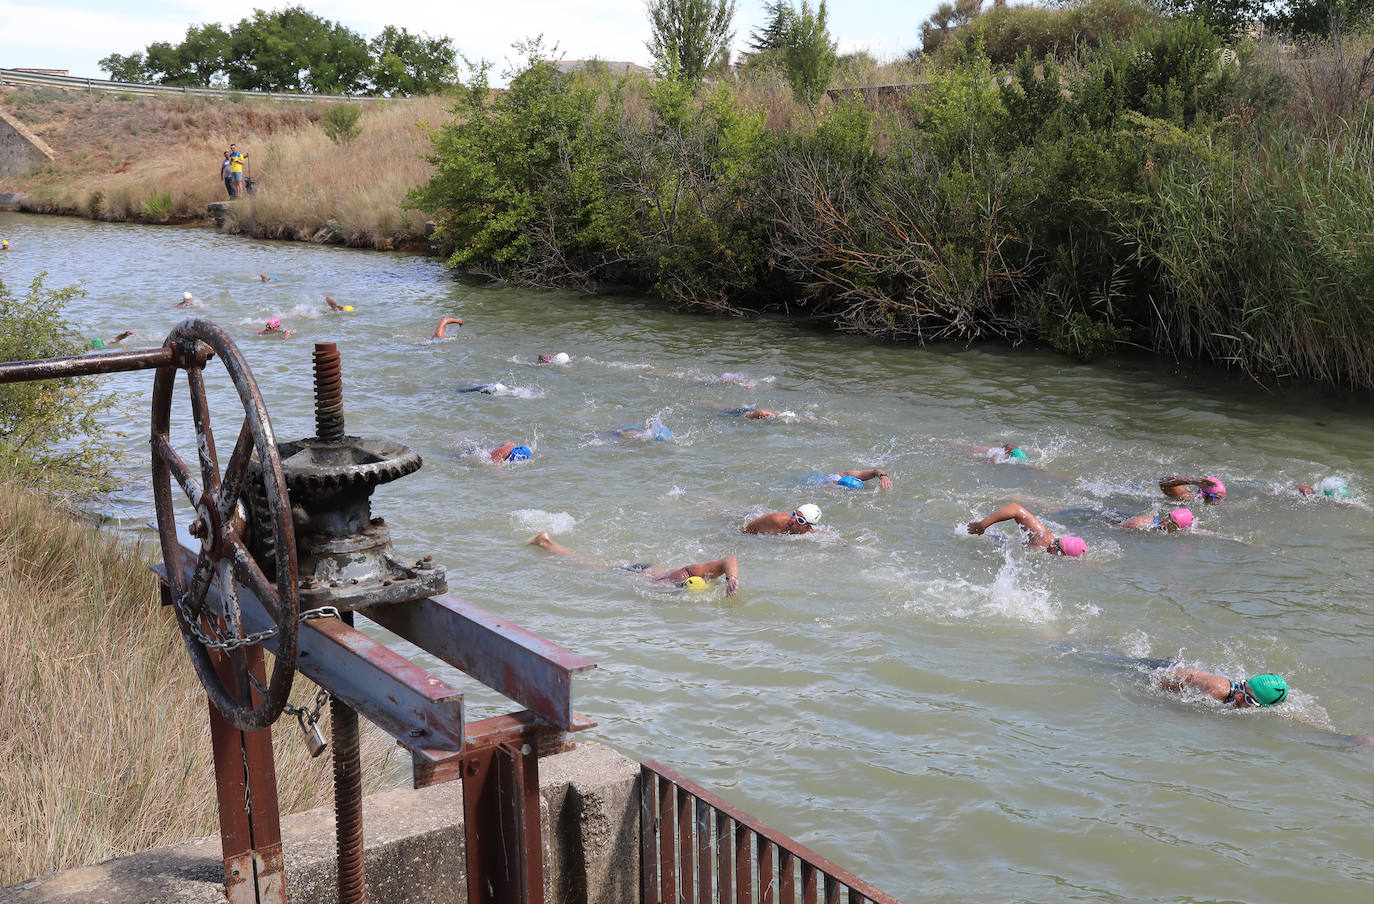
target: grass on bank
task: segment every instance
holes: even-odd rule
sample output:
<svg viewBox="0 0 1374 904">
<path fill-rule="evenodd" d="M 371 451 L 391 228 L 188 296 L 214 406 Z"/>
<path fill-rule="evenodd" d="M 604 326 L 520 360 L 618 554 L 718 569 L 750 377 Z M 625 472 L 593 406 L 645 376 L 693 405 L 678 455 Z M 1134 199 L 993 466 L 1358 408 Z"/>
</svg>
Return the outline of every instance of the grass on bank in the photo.
<svg viewBox="0 0 1374 904">
<path fill-rule="evenodd" d="M 206 696 L 192 668 L 171 612 L 159 606 L 155 580 L 143 551 L 57 511 L 22 486 L 0 481 L 0 887 L 22 880 L 219 831 Z M 290 813 L 329 803 L 333 797 L 330 753 L 313 760 L 306 754 L 294 719 L 286 717 L 273 730 L 282 813 Z M 384 783 L 395 745 L 363 721 L 364 788 L 370 791 Z M 292 699 L 299 705 L 312 702 L 315 686 L 298 675 Z"/>
<path fill-rule="evenodd" d="M 326 133 L 328 103 L 187 97 L 134 97 L 102 92 L 90 95 L 42 89 L 0 89 L 0 103 L 54 149 L 57 159 L 32 173 L 6 180 L 6 189 L 27 195 L 26 209 L 116 221 L 179 222 L 204 219 L 206 204 L 228 198 L 218 171 L 223 152 L 231 142 L 249 154 L 247 174 L 257 180 L 258 194 L 252 217 L 243 217 L 236 228 L 263 237 L 341 241 L 359 247 L 388 248 L 423 236 L 423 217 L 400 206 L 408 189 L 427 180 L 432 169 L 423 157 L 432 150 L 424 124 L 440 125 L 448 116 L 449 100 L 438 97 L 400 99 L 360 105 L 356 138 L 334 142 Z"/>
</svg>

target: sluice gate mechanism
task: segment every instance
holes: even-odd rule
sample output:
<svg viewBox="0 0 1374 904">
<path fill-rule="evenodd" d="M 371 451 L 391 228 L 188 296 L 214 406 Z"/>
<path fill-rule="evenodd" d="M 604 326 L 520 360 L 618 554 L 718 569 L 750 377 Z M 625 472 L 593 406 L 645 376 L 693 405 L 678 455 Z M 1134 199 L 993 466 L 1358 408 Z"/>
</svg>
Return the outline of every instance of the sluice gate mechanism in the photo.
<svg viewBox="0 0 1374 904">
<path fill-rule="evenodd" d="M 572 735 L 596 724 L 572 708 L 572 678 L 595 663 L 448 592 L 445 569 L 429 555 L 401 557 L 384 520 L 372 514 L 371 496 L 380 486 L 419 470 L 421 457 L 399 442 L 346 434 L 339 352 L 333 343 L 315 344 L 315 436 L 279 443 L 256 383 L 238 347 L 219 326 L 198 317 L 175 326 L 161 347 L 0 364 L 0 383 L 155 369 L 149 441 L 163 604 L 173 611 L 195 670 L 208 694 L 227 899 L 232 904 L 286 904 L 287 892 L 270 726 L 285 712 L 295 717 L 314 756 L 333 746 L 339 902 L 366 901 L 358 740 L 358 715 L 371 720 L 411 753 L 415 788 L 461 780 L 468 904 L 544 904 L 538 760 L 573 747 Z M 896 901 L 657 763 L 642 766 L 639 875 L 642 904 L 805 904 L 867 901 Z M 510 699 L 520 708 L 503 715 L 465 723 L 462 692 L 352 627 L 355 611 Z M 218 362 L 243 408 L 231 451 L 222 466 L 204 377 Z M 313 708 L 292 706 L 288 699 L 297 670 L 321 687 Z M 173 439 L 174 425 L 194 429 L 194 460 L 183 459 Z M 173 420 L 178 374 L 184 373 L 190 411 Z M 328 700 L 332 745 L 317 723 Z"/>
</svg>

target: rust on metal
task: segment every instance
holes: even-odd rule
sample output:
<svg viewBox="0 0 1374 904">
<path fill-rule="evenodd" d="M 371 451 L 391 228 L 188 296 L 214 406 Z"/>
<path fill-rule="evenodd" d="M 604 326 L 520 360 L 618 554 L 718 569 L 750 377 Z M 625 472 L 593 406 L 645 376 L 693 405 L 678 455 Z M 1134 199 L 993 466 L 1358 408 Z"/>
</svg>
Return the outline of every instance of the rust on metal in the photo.
<svg viewBox="0 0 1374 904">
<path fill-rule="evenodd" d="M 463 774 L 464 831 L 466 852 L 468 904 L 543 904 L 542 838 L 540 834 L 537 756 L 519 747 L 503 744 L 473 750 L 464 757 Z"/>
<path fill-rule="evenodd" d="M 898 904 L 897 900 L 671 770 L 652 760 L 641 764 L 641 841 L 642 893 L 645 904 L 710 904 L 714 897 L 715 904 L 796 904 L 799 890 L 802 904 L 817 904 L 819 891 L 826 904 L 840 904 L 843 893 L 851 904 L 868 901 L 878 904 Z M 696 871 L 692 870 L 693 845 L 685 838 L 674 839 L 673 821 L 681 834 L 695 829 Z M 694 827 L 682 818 L 687 804 L 682 795 L 684 791 L 696 802 Z M 711 835 L 711 814 L 715 816 L 714 846 Z"/>
<path fill-rule="evenodd" d="M 277 792 L 270 730 L 246 732 L 235 727 L 215 706 L 209 705 L 209 713 L 227 897 L 231 904 L 286 904 Z M 231 654 L 213 653 L 214 665 L 225 684 L 245 686 L 250 670 L 260 678 L 264 672 L 260 647 Z M 164 584 L 161 592 L 169 592 Z"/>
<path fill-rule="evenodd" d="M 176 353 L 166 345 L 157 349 L 116 351 L 15 362 L 0 362 L 0 384 L 125 372 L 173 366 L 177 363 Z"/>
<path fill-rule="evenodd" d="M 336 343 L 315 343 L 313 356 L 314 368 L 316 435 L 319 440 L 326 442 L 341 442 L 345 435 L 345 421 L 342 400 L 342 385 L 340 357 Z"/>
<path fill-rule="evenodd" d="M 572 729 L 572 678 L 579 673 L 596 667 L 593 662 L 451 593 L 403 604 L 372 607 L 365 614 L 374 621 L 565 730 Z"/>
<path fill-rule="evenodd" d="M 462 762 L 466 751 L 485 746 L 530 744 L 536 757 L 541 758 L 569 751 L 576 746 L 570 733 L 595 727 L 596 723 L 580 713 L 575 713 L 572 728 L 567 732 L 541 719 L 534 712 L 526 711 L 493 717 L 468 723 L 464 752 L 442 751 L 398 742 L 412 750 L 413 787 L 422 788 L 462 778 Z"/>
<path fill-rule="evenodd" d="M 674 787 L 677 793 L 676 807 L 679 868 L 682 877 L 681 888 L 678 899 L 683 904 L 694 904 L 695 900 L 692 878 L 694 873 L 693 864 L 692 829 L 693 825 L 692 798 L 686 790 Z"/>
<path fill-rule="evenodd" d="M 439 749 L 461 750 L 463 738 L 462 693 L 371 638 L 333 618 L 307 620 L 300 625 L 297 667 L 302 673 L 346 702 L 395 738 L 413 746 L 420 743 Z M 260 630 L 272 623 L 255 594 L 243 587 L 239 599 L 246 631 Z M 194 556 L 195 541 L 187 534 L 182 537 L 182 556 Z M 165 566 L 154 566 L 154 570 L 165 580 Z M 262 645 L 272 650 L 275 638 L 267 638 Z"/>
</svg>

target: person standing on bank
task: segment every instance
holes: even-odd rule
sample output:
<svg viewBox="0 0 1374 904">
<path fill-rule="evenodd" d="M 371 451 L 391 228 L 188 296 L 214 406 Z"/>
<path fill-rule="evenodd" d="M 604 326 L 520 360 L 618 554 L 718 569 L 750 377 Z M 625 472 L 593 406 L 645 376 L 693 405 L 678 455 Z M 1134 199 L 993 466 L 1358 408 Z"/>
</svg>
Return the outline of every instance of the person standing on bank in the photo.
<svg viewBox="0 0 1374 904">
<path fill-rule="evenodd" d="M 223 155 L 223 159 L 220 166 L 220 174 L 227 193 L 231 200 L 234 196 L 234 185 L 231 170 L 230 151 L 225 151 Z"/>
<path fill-rule="evenodd" d="M 237 151 L 236 144 L 231 144 L 229 150 L 230 172 L 232 183 L 231 197 L 243 197 L 244 164 L 248 157 L 247 153 Z"/>
</svg>

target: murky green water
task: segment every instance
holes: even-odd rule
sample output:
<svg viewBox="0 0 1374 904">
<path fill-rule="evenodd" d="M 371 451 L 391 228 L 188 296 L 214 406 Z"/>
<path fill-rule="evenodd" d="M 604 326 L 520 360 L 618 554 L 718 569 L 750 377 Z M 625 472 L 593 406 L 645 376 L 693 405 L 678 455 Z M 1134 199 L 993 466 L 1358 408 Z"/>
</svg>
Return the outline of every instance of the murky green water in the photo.
<svg viewBox="0 0 1374 904">
<path fill-rule="evenodd" d="M 425 469 L 373 497 L 406 555 L 432 554 L 449 567 L 452 590 L 596 660 L 601 668 L 577 682 L 577 707 L 600 721 L 594 736 L 636 758 L 659 758 L 906 901 L 1354 901 L 1374 892 L 1374 831 L 1369 792 L 1374 749 L 1353 747 L 1328 730 L 1374 735 L 1374 617 L 1367 609 L 1374 511 L 1298 499 L 1287 488 L 1338 474 L 1369 502 L 1374 424 L 1366 401 L 1297 391 L 1276 395 L 1209 376 L 1175 376 L 1163 362 L 1076 366 L 1044 353 L 889 346 L 772 323 L 669 314 L 642 298 L 603 299 L 458 283 L 430 259 L 231 239 L 206 232 L 0 215 L 0 232 L 15 248 L 0 260 L 0 278 L 17 290 L 39 270 L 89 291 L 70 314 L 90 337 L 137 329 L 135 344 L 155 345 L 186 312 L 171 305 L 187 289 L 207 302 L 198 310 L 238 336 L 282 439 L 311 434 L 310 343 L 340 343 L 349 432 L 398 438 L 423 453 Z M 1237 675 L 1278 670 L 1294 689 L 1278 711 L 1232 711 L 1159 693 L 1144 675 L 1065 647 L 1172 658 Z M 563 544 L 609 561 L 678 564 L 738 554 L 742 578 L 739 596 L 659 592 L 632 575 L 588 569 L 521 544 L 545 527 Z M 1099 514 L 1167 511 L 1154 482 L 1164 473 L 1216 473 L 1231 489 L 1228 505 L 1196 510 L 1205 535 L 1165 536 L 1124 531 Z M 1069 562 L 1026 552 L 1004 527 L 970 538 L 959 525 L 1014 497 L 1091 545 L 1088 558 Z M 110 424 L 126 433 L 128 485 L 113 505 L 134 523 L 147 519 L 146 424 L 150 374 L 108 378 L 126 397 Z M 833 534 L 799 538 L 741 536 L 736 529 L 753 515 L 815 501 Z M 808 486 L 809 476 L 873 465 L 890 471 L 896 487 L 886 492 Z M 966 447 L 1019 439 L 1043 471 L 992 462 Z M 673 430 L 672 442 L 621 441 L 609 433 L 657 415 Z M 473 452 L 510 439 L 535 448 L 532 461 L 496 467 Z M 793 412 L 773 423 L 726 417 L 717 409 L 751 404 Z M 426 341 L 442 315 L 466 319 L 454 342 Z M 477 717 L 508 708 L 462 678 Z M 298 332 L 288 341 L 254 334 L 273 315 Z M 521 391 L 499 397 L 456 390 L 492 380 Z M 537 352 L 570 354 L 569 367 L 529 367 Z M 356 307 L 354 314 L 327 315 L 325 294 Z"/>
</svg>

